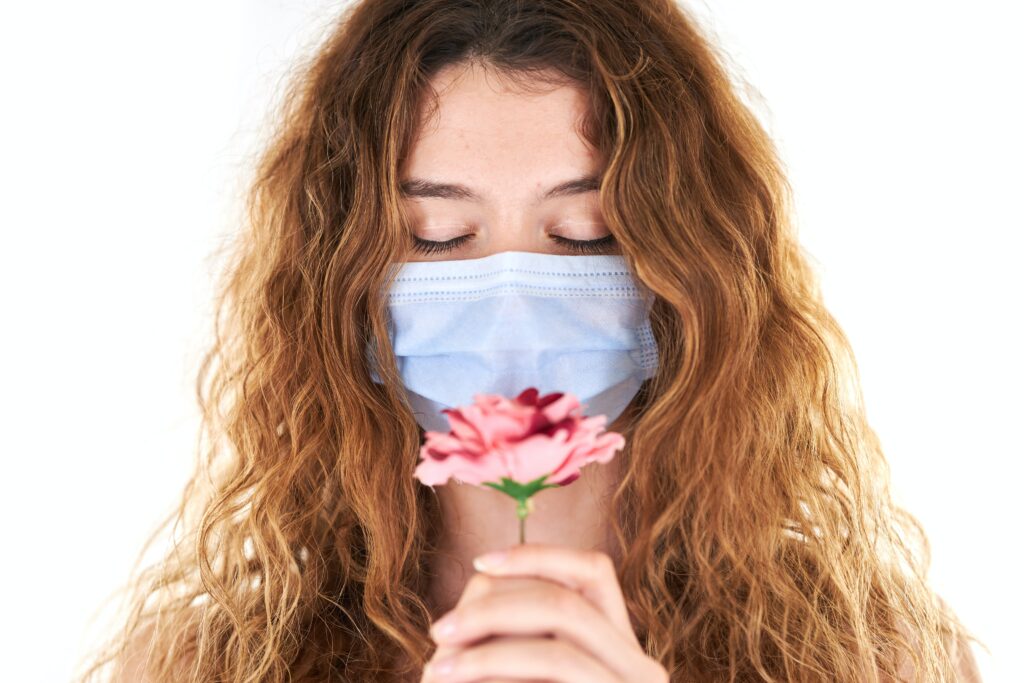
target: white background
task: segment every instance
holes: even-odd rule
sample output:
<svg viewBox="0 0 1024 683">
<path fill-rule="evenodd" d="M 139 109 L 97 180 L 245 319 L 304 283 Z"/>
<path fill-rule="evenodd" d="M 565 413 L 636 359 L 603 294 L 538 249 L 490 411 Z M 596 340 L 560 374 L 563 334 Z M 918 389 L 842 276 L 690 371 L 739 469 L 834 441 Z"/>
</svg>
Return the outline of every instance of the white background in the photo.
<svg viewBox="0 0 1024 683">
<path fill-rule="evenodd" d="M 2 225 L 2 363 L 3 475 L 0 499 L 3 541 L 0 680 L 67 681 L 75 660 L 100 634 L 99 604 L 123 581 L 148 531 L 173 507 L 192 465 L 198 424 L 193 387 L 200 352 L 208 342 L 213 250 L 233 227 L 242 173 L 283 69 L 339 6 L 337 2 L 335 1 L 6 3 L 0 17 Z M 1016 658 L 1021 646 L 1018 532 L 1021 509 L 1021 256 L 1022 133 L 1020 18 L 1011 2 L 821 2 L 708 1 L 694 6 L 752 88 L 750 99 L 782 149 L 796 193 L 800 236 L 821 272 L 826 300 L 855 346 L 870 418 L 889 454 L 896 497 L 923 520 L 933 543 L 932 583 L 994 651 L 978 654 L 986 681 L 1021 680 Z"/>
</svg>

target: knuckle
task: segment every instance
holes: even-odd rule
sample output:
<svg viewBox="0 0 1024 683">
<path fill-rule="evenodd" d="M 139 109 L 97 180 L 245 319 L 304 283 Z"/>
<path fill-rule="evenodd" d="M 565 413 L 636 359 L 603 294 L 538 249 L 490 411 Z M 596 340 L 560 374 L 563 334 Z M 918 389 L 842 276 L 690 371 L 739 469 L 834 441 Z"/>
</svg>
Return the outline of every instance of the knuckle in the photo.
<svg viewBox="0 0 1024 683">
<path fill-rule="evenodd" d="M 496 578 L 487 574 L 478 572 L 473 574 L 467 582 L 462 595 L 477 595 L 492 591 L 496 582 Z"/>
<path fill-rule="evenodd" d="M 542 601 L 549 605 L 550 609 L 558 614 L 572 617 L 578 615 L 580 611 L 580 602 L 581 598 L 579 593 L 562 589 L 556 590 L 545 590 L 542 595 L 538 596 Z"/>
<path fill-rule="evenodd" d="M 464 635 L 476 633 L 481 630 L 486 630 L 489 624 L 493 624 L 501 613 L 500 596 L 491 593 L 474 596 L 465 594 L 462 602 L 458 608 L 459 632 Z"/>
<path fill-rule="evenodd" d="M 492 586 L 496 579 L 492 575 L 480 572 L 472 574 L 467 584 L 471 586 L 486 587 Z"/>
</svg>

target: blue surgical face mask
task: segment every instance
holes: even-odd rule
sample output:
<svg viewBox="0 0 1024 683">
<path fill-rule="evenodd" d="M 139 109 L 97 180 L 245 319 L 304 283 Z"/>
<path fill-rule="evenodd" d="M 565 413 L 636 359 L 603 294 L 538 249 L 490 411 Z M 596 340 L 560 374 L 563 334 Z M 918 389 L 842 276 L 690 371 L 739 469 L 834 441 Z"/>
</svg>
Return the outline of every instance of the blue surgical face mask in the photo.
<svg viewBox="0 0 1024 683">
<path fill-rule="evenodd" d="M 505 250 L 482 258 L 401 263 L 388 298 L 389 333 L 399 372 L 416 419 L 425 430 L 447 432 L 450 424 L 440 410 L 470 403 L 477 393 L 494 393 L 513 398 L 531 385 L 543 393 L 570 392 L 580 400 L 585 415 L 605 414 L 611 425 L 658 366 L 658 353 L 648 316 L 654 297 L 634 279 L 622 255 L 561 255 Z M 380 383 L 380 376 L 373 369 L 373 380 Z"/>
</svg>

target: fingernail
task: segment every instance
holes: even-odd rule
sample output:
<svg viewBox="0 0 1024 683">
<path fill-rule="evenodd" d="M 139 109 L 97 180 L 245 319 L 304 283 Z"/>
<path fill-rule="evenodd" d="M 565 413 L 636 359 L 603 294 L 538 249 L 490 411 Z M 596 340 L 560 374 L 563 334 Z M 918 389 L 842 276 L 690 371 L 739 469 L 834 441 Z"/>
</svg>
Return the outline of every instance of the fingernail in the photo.
<svg viewBox="0 0 1024 683">
<path fill-rule="evenodd" d="M 499 565 L 507 559 L 508 555 L 508 551 L 496 551 L 476 557 L 473 561 L 474 567 L 479 571 L 485 571 L 494 568 Z"/>
</svg>

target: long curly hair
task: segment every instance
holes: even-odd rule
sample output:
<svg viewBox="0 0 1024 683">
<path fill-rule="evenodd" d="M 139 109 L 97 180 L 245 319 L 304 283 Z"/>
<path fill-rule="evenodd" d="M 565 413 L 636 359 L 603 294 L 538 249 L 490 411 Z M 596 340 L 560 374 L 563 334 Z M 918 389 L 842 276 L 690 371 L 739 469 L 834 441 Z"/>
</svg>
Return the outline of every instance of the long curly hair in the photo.
<svg viewBox="0 0 1024 683">
<path fill-rule="evenodd" d="M 372 0 L 347 6 L 312 53 L 297 64 L 246 187 L 243 221 L 218 284 L 213 342 L 203 355 L 196 385 L 203 423 L 195 470 L 174 513 L 165 519 L 140 554 L 174 522 L 172 549 L 125 584 L 126 621 L 88 662 L 79 680 L 88 681 L 144 641 L 148 681 L 395 681 L 420 669 L 432 653 L 426 570 L 441 528 L 437 496 L 412 477 L 422 436 L 404 395 L 387 331 L 388 265 L 408 258 L 412 235 L 399 195 L 399 171 L 431 98 L 430 77 L 448 65 L 480 63 L 525 89 L 539 82 L 581 86 L 590 107 L 579 131 L 608 160 L 599 191 L 600 208 L 632 271 L 657 297 L 650 316 L 662 361 L 630 406 L 612 514 L 621 585 L 642 645 L 679 681 L 885 681 L 911 667 L 921 681 L 954 681 L 953 644 L 973 637 L 926 581 L 931 552 L 920 522 L 890 499 L 888 465 L 863 409 L 857 369 L 847 339 L 823 304 L 815 275 L 795 239 L 790 188 L 770 137 L 738 94 L 723 57 L 691 16 L 670 0 Z M 366 348 L 378 349 L 381 383 L 373 382 Z"/>
</svg>

